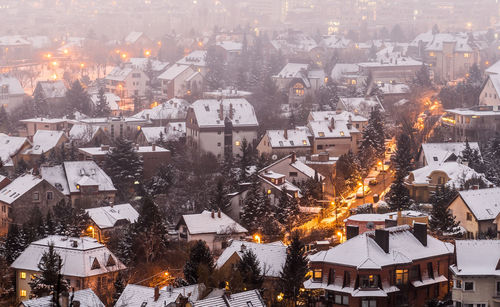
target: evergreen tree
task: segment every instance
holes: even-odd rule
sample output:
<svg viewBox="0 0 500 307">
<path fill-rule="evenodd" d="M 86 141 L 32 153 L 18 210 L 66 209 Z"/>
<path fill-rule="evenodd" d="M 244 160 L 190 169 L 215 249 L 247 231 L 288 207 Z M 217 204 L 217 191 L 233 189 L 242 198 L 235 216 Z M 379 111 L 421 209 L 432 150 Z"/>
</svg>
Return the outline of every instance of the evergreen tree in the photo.
<svg viewBox="0 0 500 307">
<path fill-rule="evenodd" d="M 496 136 L 488 141 L 484 151 L 484 158 L 486 171 L 486 175 L 487 179 L 496 185 L 500 187 L 500 136 Z"/>
<path fill-rule="evenodd" d="M 421 68 L 416 72 L 415 77 L 413 80 L 413 84 L 417 86 L 424 87 L 430 87 L 432 86 L 432 82 L 430 78 L 429 68 L 424 64 L 422 64 Z"/>
<path fill-rule="evenodd" d="M 49 109 L 50 109 L 47 101 L 41 88 L 37 88 L 34 93 L 33 102 L 33 109 L 36 114 L 41 117 L 44 116 L 49 115 Z"/>
<path fill-rule="evenodd" d="M 256 254 L 250 249 L 244 252 L 240 260 L 237 264 L 237 271 L 241 274 L 243 281 L 244 288 L 248 290 L 259 289 L 261 288 L 263 280 L 262 271 L 261 273 L 260 263 L 257 258 Z"/>
<path fill-rule="evenodd" d="M 228 207 L 229 203 L 228 191 L 226 190 L 226 186 L 223 177 L 219 177 L 216 182 L 216 185 L 214 190 L 213 190 L 211 198 L 209 202 L 209 206 L 211 210 L 219 210 L 223 211 Z"/>
<path fill-rule="evenodd" d="M 28 220 L 23 224 L 23 228 L 24 242 L 26 246 L 33 242 L 45 237 L 45 226 L 42 213 L 38 206 L 34 206 L 32 210 L 30 210 Z"/>
<path fill-rule="evenodd" d="M 120 272 L 114 282 L 114 288 L 113 301 L 113 305 L 116 305 L 116 303 L 123 292 L 125 288 L 126 284 L 126 281 L 125 281 L 122 273 Z"/>
<path fill-rule="evenodd" d="M 71 143 L 69 151 L 69 161 L 76 161 L 77 159 L 77 155 L 75 146 L 74 142 L 71 142 Z"/>
<path fill-rule="evenodd" d="M 245 180 L 246 179 L 246 175 L 247 167 L 248 167 L 252 164 L 253 156 L 253 149 L 251 144 L 249 144 L 246 138 L 244 138 L 241 143 L 241 149 L 240 147 L 241 153 L 240 165 L 241 175 L 241 180 Z"/>
<path fill-rule="evenodd" d="M 54 235 L 56 231 L 56 227 L 55 222 L 52 216 L 51 210 L 48 210 L 45 221 L 45 234 L 48 235 Z"/>
<path fill-rule="evenodd" d="M 63 261 L 60 255 L 55 251 L 53 243 L 50 243 L 48 251 L 44 252 L 38 266 L 39 272 L 32 281 L 29 282 L 31 289 L 31 293 L 37 297 L 41 297 L 51 295 L 53 296 L 53 300 L 58 306 L 59 298 L 63 293 L 68 291 L 69 287 L 67 280 L 63 278 L 61 271 L 63 266 Z"/>
<path fill-rule="evenodd" d="M 482 160 L 481 156 L 478 150 L 476 149 L 472 149 L 467 139 L 466 138 L 464 149 L 461 153 L 461 155 L 462 159 L 468 162 L 468 166 L 473 169 L 477 172 L 480 173 L 484 173 L 485 169 L 484 168 L 484 164 Z"/>
<path fill-rule="evenodd" d="M 361 175 L 361 168 L 353 152 L 349 150 L 346 154 L 341 155 L 335 165 L 336 169 L 336 174 L 334 183 L 336 196 L 338 196 L 340 191 L 346 190 L 350 191 L 359 185 L 358 184 L 362 178 Z"/>
<path fill-rule="evenodd" d="M 24 251 L 25 245 L 23 241 L 23 235 L 17 224 L 10 224 L 5 243 L 5 258 L 8 264 L 10 264 Z"/>
<path fill-rule="evenodd" d="M 107 99 L 105 93 L 105 88 L 101 87 L 98 92 L 97 101 L 95 106 L 94 107 L 94 111 L 93 113 L 94 117 L 107 117 L 111 114 L 111 110 L 108 104 Z"/>
<path fill-rule="evenodd" d="M 45 154 L 43 150 L 42 151 L 39 158 L 37 162 L 38 164 L 38 166 L 43 166 L 47 161 L 46 155 Z"/>
<path fill-rule="evenodd" d="M 136 245 L 134 244 L 134 240 L 136 236 L 136 232 L 133 225 L 129 225 L 125 230 L 121 239 L 118 241 L 116 255 L 124 264 L 128 266 L 133 263 L 136 258 L 135 249 Z"/>
<path fill-rule="evenodd" d="M 371 111 L 367 126 L 364 130 L 360 147 L 361 151 L 364 155 L 362 157 L 364 167 L 370 167 L 372 164 L 375 158 L 380 158 L 384 156 L 385 150 L 385 134 L 384 123 L 382 115 L 379 108 L 375 108 L 375 109 Z"/>
<path fill-rule="evenodd" d="M 104 166 L 106 172 L 111 178 L 114 184 L 117 188 L 120 199 L 125 201 L 130 198 L 136 182 L 141 182 L 142 178 L 143 167 L 141 159 L 134 149 L 132 142 L 122 138 L 120 138 L 115 141 L 115 147 L 110 150 L 107 155 Z"/>
<path fill-rule="evenodd" d="M 392 184 L 389 192 L 388 193 L 389 198 L 387 202 L 389 206 L 392 211 L 405 210 L 409 209 L 413 202 L 410 197 L 409 191 L 405 185 L 403 178 L 397 177 Z"/>
<path fill-rule="evenodd" d="M 147 192 L 151 195 L 166 195 L 171 187 L 175 184 L 177 175 L 178 177 L 177 171 L 173 165 L 164 163 L 159 166 L 157 173 L 147 182 L 146 186 Z"/>
<path fill-rule="evenodd" d="M 468 75 L 466 79 L 466 84 L 474 87 L 479 88 L 482 86 L 483 80 L 483 76 L 477 64 L 474 63 L 470 68 L 469 71 Z"/>
<path fill-rule="evenodd" d="M 208 247 L 204 241 L 198 239 L 195 243 L 191 249 L 190 248 L 189 258 L 186 263 L 183 270 L 186 281 L 190 284 L 195 284 L 199 282 L 199 274 L 201 269 L 207 269 L 210 273 L 214 271 L 215 266 L 213 257 Z"/>
<path fill-rule="evenodd" d="M 399 24 L 397 24 L 392 28 L 390 36 L 392 41 L 397 42 L 406 42 L 405 34 L 404 33 Z"/>
<path fill-rule="evenodd" d="M 142 104 L 141 100 L 139 96 L 135 95 L 133 98 L 134 109 L 134 113 L 135 111 L 136 113 L 142 110 Z"/>
<path fill-rule="evenodd" d="M 0 108 L 0 133 L 5 133 L 9 131 L 10 129 L 10 124 L 9 117 L 5 108 L 4 105 L 1 105 Z"/>
<path fill-rule="evenodd" d="M 251 184 L 247 193 L 246 197 L 243 202 L 243 209 L 241 215 L 241 221 L 246 228 L 251 232 L 257 231 L 262 225 L 265 217 L 267 213 L 266 206 L 266 200 L 261 189 L 260 183 L 257 175 L 252 175 L 251 180 Z"/>
<path fill-rule="evenodd" d="M 289 196 L 285 186 L 283 187 L 276 209 L 275 215 L 278 222 L 285 226 L 287 231 L 291 231 L 295 223 L 300 212 L 298 203 L 296 199 Z"/>
<path fill-rule="evenodd" d="M 74 117 L 74 113 L 77 111 L 86 114 L 90 114 L 90 98 L 87 92 L 82 86 L 79 80 L 75 80 L 72 84 L 70 89 L 66 92 L 65 102 L 66 104 L 66 114 L 71 117 Z"/>
<path fill-rule="evenodd" d="M 437 186 L 436 192 L 431 196 L 430 201 L 433 206 L 431 213 L 431 217 L 429 221 L 429 225 L 431 230 L 435 231 L 444 232 L 452 232 L 457 230 L 455 229 L 459 226 L 459 222 L 456 222 L 453 215 L 448 207 L 449 203 L 455 198 L 457 194 L 456 190 L 452 189 L 445 185 Z"/>
<path fill-rule="evenodd" d="M 53 211 L 58 213 L 56 214 L 54 219 L 55 229 L 55 233 L 59 235 L 75 237 L 79 237 L 90 223 L 90 218 L 88 214 L 81 208 L 73 208 L 70 203 L 63 199 L 54 206 Z"/>
<path fill-rule="evenodd" d="M 206 57 L 206 63 L 208 70 L 205 79 L 208 88 L 212 90 L 216 90 L 224 86 L 224 75 L 225 71 L 224 64 L 224 60 L 222 56 L 217 51 L 215 45 L 213 45 L 208 47 Z"/>
<path fill-rule="evenodd" d="M 291 242 L 287 250 L 287 255 L 285 264 L 280 275 L 279 285 L 285 299 L 293 304 L 293 306 L 296 306 L 298 298 L 300 294 L 300 289 L 303 288 L 303 284 L 306 279 L 306 275 L 308 271 L 308 262 L 303 243 L 301 242 L 298 234 L 294 233 L 291 238 Z"/>
<path fill-rule="evenodd" d="M 395 166 L 396 172 L 396 176 L 399 176 L 401 178 L 405 178 L 409 173 L 412 169 L 411 141 L 409 136 L 405 133 L 401 133 L 397 140 L 397 148 L 394 155 L 393 160 Z"/>
</svg>

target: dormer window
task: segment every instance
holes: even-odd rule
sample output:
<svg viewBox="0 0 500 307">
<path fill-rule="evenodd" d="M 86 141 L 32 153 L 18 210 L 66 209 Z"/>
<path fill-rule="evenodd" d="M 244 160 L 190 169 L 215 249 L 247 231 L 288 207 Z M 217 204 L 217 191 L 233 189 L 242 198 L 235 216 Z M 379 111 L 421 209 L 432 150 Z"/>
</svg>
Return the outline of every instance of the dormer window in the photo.
<svg viewBox="0 0 500 307">
<path fill-rule="evenodd" d="M 340 135 L 343 136 L 346 134 L 342 131 L 340 131 Z"/>
<path fill-rule="evenodd" d="M 318 133 L 319 137 L 324 137 L 325 136 L 324 132 L 320 132 Z"/>
<path fill-rule="evenodd" d="M 307 141 L 305 140 L 302 141 L 303 145 L 307 145 Z"/>
<path fill-rule="evenodd" d="M 116 264 L 116 262 L 112 256 L 110 255 L 108 258 L 108 260 L 106 264 L 106 266 L 115 266 Z"/>
<path fill-rule="evenodd" d="M 94 258 L 94 259 L 92 263 L 91 270 L 98 269 L 100 269 L 101 268 L 99 263 L 97 259 L 98 258 Z"/>
</svg>

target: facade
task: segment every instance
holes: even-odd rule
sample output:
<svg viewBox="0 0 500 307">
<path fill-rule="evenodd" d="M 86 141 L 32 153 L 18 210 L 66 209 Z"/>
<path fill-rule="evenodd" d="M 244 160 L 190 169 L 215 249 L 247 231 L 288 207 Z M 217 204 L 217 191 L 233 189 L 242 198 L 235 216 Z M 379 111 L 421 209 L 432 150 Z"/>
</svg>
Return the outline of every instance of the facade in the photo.
<svg viewBox="0 0 500 307">
<path fill-rule="evenodd" d="M 40 159 L 42 154 L 47 158 L 51 155 L 52 151 L 58 151 L 62 145 L 68 142 L 69 140 L 65 133 L 62 131 L 42 130 L 38 130 L 33 137 L 32 142 L 32 147 L 25 150 L 22 154 L 22 158 L 30 165 L 35 165 Z"/>
<path fill-rule="evenodd" d="M 366 76 L 372 75 L 373 81 L 377 83 L 381 82 L 384 83 L 404 83 L 412 81 L 417 71 L 421 69 L 422 63 L 409 57 L 392 57 L 389 59 L 383 60 L 376 62 L 370 62 L 358 63 L 361 73 Z"/>
<path fill-rule="evenodd" d="M 161 81 L 162 94 L 168 99 L 186 97 L 194 93 L 202 92 L 203 75 L 197 69 L 190 65 L 185 65 L 176 63 L 170 67 L 157 78 Z"/>
<path fill-rule="evenodd" d="M 291 182 L 286 179 L 287 175 L 279 173 L 273 171 L 268 169 L 259 173 L 259 178 L 261 185 L 262 189 L 265 191 L 271 205 L 276 206 L 282 194 L 285 188 L 289 198 L 294 198 L 298 199 L 302 196 L 300 188 Z"/>
<path fill-rule="evenodd" d="M 124 204 L 85 209 L 85 211 L 89 216 L 92 221 L 92 225 L 87 228 L 87 235 L 92 238 L 96 239 L 100 242 L 104 243 L 107 242 L 111 234 L 115 231 L 119 231 L 127 226 L 136 222 L 140 214 L 128 203 Z"/>
<path fill-rule="evenodd" d="M 24 99 L 25 93 L 18 79 L 7 75 L 0 75 L 0 106 L 3 106 L 8 112 L 22 105 Z"/>
<path fill-rule="evenodd" d="M 141 97 L 145 96 L 146 92 L 147 83 L 150 80 L 142 70 L 133 68 L 129 66 L 124 66 L 122 67 L 114 67 L 109 74 L 105 76 L 106 86 L 106 92 L 112 93 L 116 95 L 122 99 L 131 99 L 134 97 Z"/>
<path fill-rule="evenodd" d="M 208 73 L 208 68 L 206 62 L 206 57 L 207 51 L 205 50 L 195 50 L 193 51 L 183 58 L 176 62 L 176 64 L 181 65 L 187 65 L 191 66 L 195 70 L 193 71 L 199 72 L 202 76 L 206 76 L 207 71 Z"/>
<path fill-rule="evenodd" d="M 151 121 L 153 125 L 158 126 L 163 126 L 171 122 L 181 122 L 185 121 L 188 107 L 189 109 L 189 104 L 186 100 L 177 98 L 173 98 L 158 105 L 154 106 L 150 109 L 145 109 L 134 115 L 132 117 Z"/>
<path fill-rule="evenodd" d="M 23 137 L 15 137 L 0 133 L 0 160 L 2 163 L 4 168 L 10 173 L 12 173 L 20 160 L 22 160 L 21 153 L 27 149 L 31 147 L 31 142 L 27 138 Z"/>
<path fill-rule="evenodd" d="M 296 127 L 295 129 L 273 130 L 268 130 L 262 138 L 256 148 L 257 148 L 259 155 L 274 156 L 272 155 L 281 156 L 287 155 L 294 152 L 298 155 L 303 155 L 310 154 L 311 151 L 310 134 L 307 127 Z"/>
<path fill-rule="evenodd" d="M 485 141 L 494 136 L 500 129 L 500 106 L 476 106 L 469 108 L 463 108 L 446 110 L 445 114 L 441 119 L 441 125 L 444 127 L 447 134 L 454 142 L 464 142 L 466 139 L 470 141 Z"/>
<path fill-rule="evenodd" d="M 461 142 L 455 143 L 452 142 L 448 143 L 426 143 L 422 144 L 418 154 L 417 163 L 419 167 L 423 167 L 429 165 L 439 165 L 445 162 L 450 162 L 457 161 L 458 158 L 462 156 L 462 152 L 464 151 L 465 147 L 465 142 Z M 472 150 L 476 150 L 480 153 L 479 143 L 475 142 L 469 142 L 469 145 Z"/>
<path fill-rule="evenodd" d="M 476 239 L 488 237 L 496 239 L 499 227 L 495 222 L 495 220 L 500 213 L 500 207 L 497 205 L 500 198 L 500 188 L 490 188 L 486 189 L 482 189 L 465 191 L 460 191 L 458 195 L 451 201 L 448 207 L 455 219 L 466 232 L 466 237 L 470 239 Z"/>
<path fill-rule="evenodd" d="M 453 280 L 452 298 L 454 306 L 460 306 L 464 307 L 471 306 L 482 306 L 495 307 L 500 305 L 500 268 L 498 262 L 500 255 L 500 240 L 460 240 L 456 242 L 456 264 L 450 266 L 450 270 L 452 274 Z"/>
<path fill-rule="evenodd" d="M 226 155 L 240 156 L 242 143 L 245 139 L 249 144 L 254 144 L 257 140 L 258 121 L 253 106 L 245 99 L 241 98 L 239 99 L 224 99 L 220 101 L 213 99 L 204 99 L 195 101 L 188 110 L 186 122 L 186 136 L 188 144 L 206 152 L 210 152 L 220 159 Z"/>
<path fill-rule="evenodd" d="M 247 230 L 222 212 L 211 212 L 206 210 L 199 214 L 195 214 L 183 215 L 177 224 L 176 228 L 179 232 L 180 238 L 188 242 L 202 240 L 206 242 L 208 247 L 213 251 L 221 250 L 225 248 L 230 240 L 241 239 L 246 236 Z"/>
<path fill-rule="evenodd" d="M 89 118 L 80 120 L 80 123 L 87 125 L 94 129 L 93 127 L 101 127 L 111 140 L 114 140 L 118 138 L 125 138 L 130 140 L 134 139 L 137 133 L 143 126 L 147 126 L 151 125 L 151 121 L 147 119 L 138 118 L 132 117 L 108 117 L 104 118 Z"/>
<path fill-rule="evenodd" d="M 488 75 L 487 81 L 483 85 L 479 98 L 479 105 L 490 106 L 495 106 L 498 108 L 500 105 L 500 75 L 496 74 Z"/>
<path fill-rule="evenodd" d="M 25 128 L 20 134 L 27 137 L 31 139 L 35 135 L 38 130 L 66 131 L 68 132 L 73 123 L 68 120 L 64 119 L 49 118 L 45 118 L 39 117 L 41 118 L 35 118 L 20 120 L 21 123 L 24 124 Z"/>
<path fill-rule="evenodd" d="M 310 256 L 310 265 L 313 277 L 304 283 L 304 287 L 308 290 L 318 290 L 325 295 L 321 300 L 318 296 L 316 306 L 375 306 L 379 307 L 394 306 L 424 306 L 426 301 L 434 298 L 441 299 L 449 292 L 448 278 L 449 274 L 449 266 L 453 260 L 453 244 L 442 242 L 427 234 L 427 228 L 425 224 L 415 223 L 413 230 L 408 225 L 375 230 L 359 235 L 351 233 L 347 241 L 326 251 L 322 251 Z"/>
<path fill-rule="evenodd" d="M 44 253 L 48 251 L 50 243 L 54 245 L 54 250 L 64 259 L 61 273 L 66 280 L 68 280 L 70 288 L 80 290 L 89 288 L 96 293 L 104 296 L 109 295 L 113 289 L 114 282 L 119 272 L 126 269 L 125 265 L 105 246 L 99 243 L 94 239 L 86 237 L 76 238 L 54 235 L 31 243 L 19 256 L 12 264 L 11 268 L 15 270 L 16 276 L 16 298 L 20 301 L 24 301 L 30 297 L 31 291 L 29 284 L 33 276 L 40 273 L 38 266 L 40 259 Z"/>
<path fill-rule="evenodd" d="M 141 146 L 153 145 L 162 140 L 167 142 L 171 141 L 175 142 L 185 140 L 186 134 L 186 122 L 172 122 L 174 123 L 169 123 L 164 126 L 156 127 L 142 127 L 140 131 L 135 140 L 135 142 Z"/>
<path fill-rule="evenodd" d="M 64 101 L 67 90 L 66 86 L 62 80 L 56 80 L 54 81 L 39 81 L 36 86 L 34 90 L 33 95 L 38 94 L 45 99 L 49 105 L 61 105 Z"/>
</svg>

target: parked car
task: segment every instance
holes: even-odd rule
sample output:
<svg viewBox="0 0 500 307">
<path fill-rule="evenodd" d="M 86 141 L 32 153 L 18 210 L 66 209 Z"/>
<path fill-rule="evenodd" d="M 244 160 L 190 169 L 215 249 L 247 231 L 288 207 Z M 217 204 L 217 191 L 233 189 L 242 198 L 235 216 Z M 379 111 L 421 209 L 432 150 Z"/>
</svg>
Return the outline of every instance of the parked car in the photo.
<svg viewBox="0 0 500 307">
<path fill-rule="evenodd" d="M 376 185 L 378 184 L 378 181 L 376 179 L 372 179 L 369 181 L 369 185 L 373 185 L 371 186 Z"/>
<path fill-rule="evenodd" d="M 364 188 L 364 196 L 363 193 L 363 187 L 361 187 L 357 190 L 356 194 L 356 198 L 362 198 L 368 194 L 369 194 L 370 190 L 370 188 L 366 186 Z"/>
</svg>

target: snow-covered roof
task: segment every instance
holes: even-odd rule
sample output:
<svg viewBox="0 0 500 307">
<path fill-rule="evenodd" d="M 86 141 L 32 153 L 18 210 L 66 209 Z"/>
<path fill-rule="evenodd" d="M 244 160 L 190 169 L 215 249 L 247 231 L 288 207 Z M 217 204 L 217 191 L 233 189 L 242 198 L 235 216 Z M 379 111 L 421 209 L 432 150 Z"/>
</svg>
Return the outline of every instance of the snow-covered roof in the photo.
<svg viewBox="0 0 500 307">
<path fill-rule="evenodd" d="M 386 220 L 387 216 L 384 214 L 356 214 L 348 217 L 345 221 L 349 221 L 366 222 L 383 222 Z"/>
<path fill-rule="evenodd" d="M 162 74 L 158 76 L 158 79 L 163 80 L 173 80 L 179 76 L 182 73 L 191 67 L 190 65 L 184 65 L 176 63 L 163 72 Z"/>
<path fill-rule="evenodd" d="M 96 240 L 88 237 L 82 237 L 76 238 L 57 235 L 53 235 L 31 243 L 11 265 L 12 268 L 33 271 L 39 271 L 38 266 L 43 255 L 49 248 L 49 244 L 53 244 L 55 252 L 59 254 L 63 260 L 63 264 L 61 272 L 64 276 L 86 277 L 99 275 L 126 269 L 125 265 L 104 245 L 100 243 Z"/>
<path fill-rule="evenodd" d="M 63 166 L 64 165 L 56 165 L 52 166 L 40 166 L 40 173 L 41 177 L 51 184 L 53 186 L 59 190 L 59 191 L 65 195 L 69 195 L 70 191 Z"/>
<path fill-rule="evenodd" d="M 76 291 L 69 293 L 70 297 L 73 296 L 73 302 L 79 301 L 79 306 L 84 307 L 103 307 L 105 306 L 101 301 L 97 295 L 90 289 L 85 289 Z M 27 300 L 22 302 L 22 305 L 26 307 L 50 307 L 54 306 L 53 299 L 53 295 Z"/>
<path fill-rule="evenodd" d="M 140 285 L 128 284 L 120 296 L 118 300 L 114 306 L 117 307 L 142 306 L 155 307 L 164 307 L 171 303 L 177 302 L 180 296 L 180 293 L 167 291 L 168 290 L 159 290 L 159 298 L 155 301 L 154 295 L 155 289 L 150 287 L 142 286 Z"/>
<path fill-rule="evenodd" d="M 500 213 L 500 188 L 490 188 L 474 190 L 460 191 L 459 195 L 470 210 L 477 220 L 491 220 L 496 218 Z"/>
<path fill-rule="evenodd" d="M 500 75 L 496 74 L 492 74 L 488 76 L 488 78 L 491 82 L 498 96 L 499 94 L 500 96 Z"/>
<path fill-rule="evenodd" d="M 461 156 L 462 151 L 465 149 L 465 142 L 458 142 L 456 143 L 426 143 L 422 144 L 422 153 L 424 156 L 428 165 L 438 165 L 445 162 L 451 155 L 455 155 L 457 157 Z M 479 147 L 477 142 L 469 142 L 469 145 L 472 150 L 477 150 L 480 154 Z"/>
<path fill-rule="evenodd" d="M 307 71 L 308 67 L 308 64 L 294 63 L 287 63 L 277 75 L 277 77 L 282 78 L 301 78 L 302 76 L 302 71 Z"/>
<path fill-rule="evenodd" d="M 447 109 L 446 112 L 453 114 L 455 114 L 465 116 L 500 116 L 500 110 L 494 110 L 493 108 L 477 109 L 473 107 L 469 108 L 465 108 Z"/>
<path fill-rule="evenodd" d="M 354 127 L 348 128 L 347 126 L 348 122 L 344 121 L 334 120 L 334 128 L 332 125 L 332 120 L 327 121 L 309 121 L 308 126 L 314 138 L 350 138 L 352 133 L 357 133 L 360 131 Z"/>
<path fill-rule="evenodd" d="M 239 42 L 229 41 L 220 41 L 222 42 L 217 42 L 216 45 L 224 49 L 229 52 L 237 52 L 242 50 L 242 48 L 243 44 Z"/>
<path fill-rule="evenodd" d="M 252 95 L 252 92 L 237 90 L 239 89 L 228 88 L 220 90 L 207 92 L 203 92 L 203 97 L 206 98 L 220 98 L 218 97 L 225 98 L 234 98 L 247 97 Z"/>
<path fill-rule="evenodd" d="M 168 291 L 172 291 L 172 292 L 181 294 L 183 297 L 187 297 L 190 302 L 193 302 L 199 300 L 203 295 L 206 289 L 206 286 L 202 283 L 198 284 L 195 284 L 182 287 L 174 288 L 170 286 L 166 286 L 162 288 L 161 289 L 161 290 Z"/>
<path fill-rule="evenodd" d="M 134 71 L 134 69 L 130 67 L 121 67 L 117 66 L 112 69 L 110 73 L 106 75 L 105 79 L 107 80 L 118 81 L 125 81 L 130 74 Z"/>
<path fill-rule="evenodd" d="M 376 108 L 380 108 L 378 109 L 383 112 L 384 108 L 377 97 L 355 97 L 349 98 L 343 97 L 339 97 L 339 101 L 342 105 L 342 109 L 346 111 L 351 112 L 354 114 L 358 114 L 364 117 L 369 118 L 371 111 Z"/>
<path fill-rule="evenodd" d="M 277 244 L 273 243 L 265 244 L 260 244 L 252 242 L 241 241 L 235 240 L 226 248 L 217 260 L 217 267 L 220 268 L 227 262 L 234 253 L 237 253 L 241 260 L 245 251 L 251 250 L 255 254 L 260 266 L 262 275 L 270 277 L 279 277 L 286 260 L 287 248 L 284 244 Z"/>
<path fill-rule="evenodd" d="M 19 35 L 12 35 L 8 36 L 1 36 L 0 39 L 0 46 L 14 46 L 25 45 L 29 45 L 31 44 L 30 41 L 26 40 L 26 39 Z"/>
<path fill-rule="evenodd" d="M 31 36 L 26 39 L 30 42 L 31 42 L 33 48 L 36 49 L 41 49 L 50 47 L 51 43 L 51 39 L 49 37 L 45 36 Z"/>
<path fill-rule="evenodd" d="M 94 223 L 101 229 L 111 228 L 115 226 L 119 221 L 124 221 L 132 224 L 136 222 L 138 218 L 139 214 L 129 203 L 110 206 L 106 206 L 94 208 L 86 209 L 85 210 L 88 214 Z"/>
<path fill-rule="evenodd" d="M 102 128 L 98 126 L 94 126 L 86 124 L 76 124 L 74 125 L 73 125 L 69 132 L 69 136 L 70 140 L 76 140 L 84 142 L 88 142 L 92 140 L 98 131 L 102 129 Z"/>
<path fill-rule="evenodd" d="M 0 160 L 5 164 L 3 165 L 8 165 L 12 164 L 11 157 L 15 155 L 22 149 L 25 144 L 29 144 L 28 138 L 22 137 L 15 137 L 7 135 L 3 133 L 0 133 Z"/>
<path fill-rule="evenodd" d="M 66 86 L 62 80 L 53 80 L 51 81 L 39 81 L 37 85 L 37 88 L 41 88 L 43 95 L 43 97 L 48 98 L 61 98 L 65 97 L 67 90 Z"/>
<path fill-rule="evenodd" d="M 411 184 L 417 185 L 421 184 L 425 185 L 429 184 L 430 179 L 430 175 L 434 172 L 443 172 L 447 175 L 449 179 L 446 183 L 447 186 L 459 188 L 464 182 L 475 177 L 480 178 L 488 184 L 490 183 L 483 174 L 478 173 L 474 170 L 463 164 L 456 162 L 444 162 L 444 163 L 433 165 L 428 165 L 410 172 L 410 174 L 407 178 L 407 181 Z"/>
<path fill-rule="evenodd" d="M 191 65 L 203 67 L 206 66 L 206 59 L 207 51 L 205 50 L 195 50 L 183 58 L 176 62 L 177 64 L 186 65 Z"/>
<path fill-rule="evenodd" d="M 130 64 L 133 68 L 138 69 L 144 71 L 147 69 L 149 59 L 151 62 L 151 67 L 152 71 L 157 72 L 159 72 L 165 70 L 169 64 L 168 62 L 165 62 L 153 59 L 147 58 L 130 58 L 129 63 L 130 61 Z"/>
<path fill-rule="evenodd" d="M 359 66 L 356 64 L 336 63 L 331 72 L 330 76 L 333 80 L 337 80 L 341 79 L 344 75 L 348 75 L 357 74 L 359 71 Z"/>
<path fill-rule="evenodd" d="M 27 123 L 47 123 L 51 124 L 64 123 L 69 121 L 63 118 L 50 118 L 42 117 L 38 117 L 36 118 L 32 118 L 20 120 L 20 122 Z"/>
<path fill-rule="evenodd" d="M 224 99 L 221 101 L 214 99 L 203 99 L 195 101 L 191 106 L 194 112 L 199 127 L 224 127 L 224 123 L 225 119 L 229 119 L 232 123 L 233 127 L 254 127 L 258 126 L 258 123 L 254 108 L 246 99 L 242 98 L 236 99 Z M 221 112 L 221 105 L 222 107 L 222 115 Z"/>
<path fill-rule="evenodd" d="M 105 96 L 108 107 L 113 111 L 115 111 L 120 110 L 119 106 L 119 102 L 121 101 L 120 97 L 113 93 L 105 93 L 104 96 Z M 90 95 L 90 99 L 92 103 L 96 106 L 99 100 L 99 96 L 97 93 L 95 94 Z"/>
<path fill-rule="evenodd" d="M 129 44 L 133 44 L 145 33 L 141 32 L 131 31 L 124 39 L 125 43 Z"/>
<path fill-rule="evenodd" d="M 68 139 L 63 131 L 45 130 L 37 130 L 33 137 L 32 148 L 28 148 L 24 153 L 30 155 L 39 155 L 47 152 L 55 148 L 61 139 Z"/>
<path fill-rule="evenodd" d="M 113 148 L 113 147 L 108 148 L 98 147 L 86 147 L 84 148 L 79 148 L 78 150 L 83 153 L 93 156 L 104 156 L 108 154 Z M 138 154 L 156 151 L 157 152 L 168 152 L 169 150 L 159 146 L 155 146 L 154 151 L 152 145 L 150 146 L 142 146 L 134 147 L 134 151 L 138 153 Z"/>
<path fill-rule="evenodd" d="M 408 225 L 393 227 L 384 229 L 389 232 L 389 251 L 387 254 L 376 242 L 374 237 L 375 231 L 370 231 L 354 237 L 341 244 L 326 251 L 322 251 L 312 255 L 309 258 L 311 262 L 321 262 L 332 263 L 366 269 L 381 269 L 382 267 L 400 264 L 407 264 L 417 260 L 453 253 L 454 249 L 453 245 L 449 243 L 443 242 L 427 234 L 427 246 L 424 246 L 413 234 Z"/>
<path fill-rule="evenodd" d="M 22 87 L 20 82 L 18 79 L 8 75 L 2 74 L 0 74 L 0 88 L 3 94 L 14 95 L 24 95 L 25 93 L 23 87 Z"/>
<path fill-rule="evenodd" d="M 500 260 L 500 240 L 456 240 L 456 263 L 450 267 L 455 276 L 478 276 L 482 277 L 489 276 L 493 276 L 500 277 L 500 268 L 497 267 Z"/>
<path fill-rule="evenodd" d="M 116 191 L 116 190 L 110 177 L 93 161 L 67 161 L 63 163 L 65 174 L 69 189 L 71 193 L 79 193 L 78 185 L 82 186 L 87 185 L 97 185 L 100 192 L 107 191 Z"/>
<path fill-rule="evenodd" d="M 286 129 L 286 138 L 285 135 L 285 130 L 269 130 L 266 132 L 269 140 L 270 146 L 274 148 L 299 147 L 310 147 L 310 143 L 308 137 L 310 134 L 307 128 L 305 129 L 299 129 Z"/>
<path fill-rule="evenodd" d="M 168 124 L 164 127 L 142 127 L 141 130 L 148 143 L 154 143 L 160 139 L 160 133 L 165 141 L 175 141 L 182 137 L 185 137 L 186 133 L 186 122 L 173 122 Z"/>
<path fill-rule="evenodd" d="M 329 121 L 333 118 L 337 121 L 348 121 L 349 119 L 354 122 L 367 122 L 368 120 L 367 118 L 347 111 L 315 111 L 309 113 L 309 119 L 313 121 Z"/>
<path fill-rule="evenodd" d="M 410 89 L 408 85 L 404 84 L 399 84 L 385 83 L 382 85 L 378 86 L 378 87 L 384 95 L 385 94 L 405 94 L 409 93 Z"/>
<path fill-rule="evenodd" d="M 245 233 L 248 231 L 244 227 L 237 223 L 227 215 L 221 212 L 219 217 L 217 212 L 214 213 L 214 217 L 212 217 L 212 212 L 206 210 L 201 213 L 197 214 L 193 214 L 183 215 L 182 219 L 186 225 L 190 234 L 217 234 L 240 233 Z"/>
<path fill-rule="evenodd" d="M 425 51 L 443 51 L 443 43 L 455 43 L 455 52 L 473 52 L 473 46 L 469 42 L 469 38 L 467 33 L 459 33 L 455 34 L 449 33 L 438 33 L 434 34 L 432 39 L 426 46 Z"/>
<path fill-rule="evenodd" d="M 500 60 L 499 60 L 485 70 L 485 73 L 488 75 L 496 75 L 500 74 Z"/>
<path fill-rule="evenodd" d="M 208 298 L 194 302 L 192 307 L 250 307 L 248 306 L 257 307 L 265 307 L 266 305 L 263 300 L 258 290 L 244 291 L 246 292 L 233 293 L 229 296 L 224 295 L 215 297 Z"/>
<path fill-rule="evenodd" d="M 374 67 L 383 67 L 404 66 L 421 66 L 422 62 L 414 59 L 410 57 L 391 57 L 385 60 L 384 60 L 369 62 L 363 62 L 358 64 L 360 68 L 361 67 L 367 68 Z"/>
<path fill-rule="evenodd" d="M 23 174 L 15 179 L 8 185 L 1 190 L 0 191 L 0 202 L 2 202 L 10 205 L 20 197 L 29 191 L 44 180 L 39 177 L 29 174 Z"/>
<path fill-rule="evenodd" d="M 331 49 L 344 49 L 348 47 L 352 42 L 352 41 L 342 36 L 332 35 L 327 35 L 329 36 L 324 36 L 320 43 L 320 46 Z"/>
<path fill-rule="evenodd" d="M 173 98 L 157 106 L 150 109 L 145 109 L 134 115 L 132 117 L 144 119 L 159 120 L 184 120 L 186 117 L 187 111 L 189 104 L 186 100 L 178 98 Z"/>
</svg>

